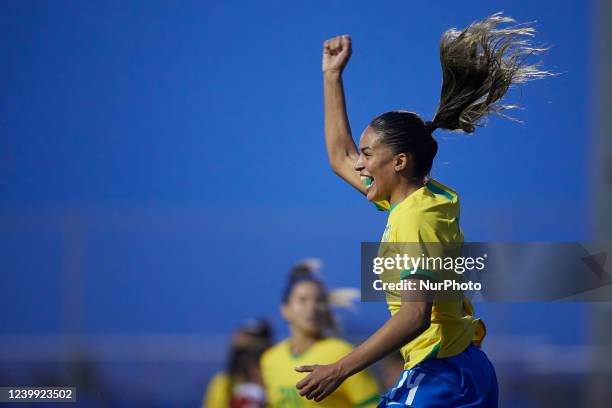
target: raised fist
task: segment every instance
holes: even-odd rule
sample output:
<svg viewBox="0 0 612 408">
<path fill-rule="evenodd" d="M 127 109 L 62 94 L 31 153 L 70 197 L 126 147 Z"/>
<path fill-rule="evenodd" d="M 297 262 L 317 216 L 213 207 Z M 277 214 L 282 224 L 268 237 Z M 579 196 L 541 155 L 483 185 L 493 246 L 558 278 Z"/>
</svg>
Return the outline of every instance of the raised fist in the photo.
<svg viewBox="0 0 612 408">
<path fill-rule="evenodd" d="M 323 51 L 322 68 L 323 72 L 336 72 L 341 73 L 349 60 L 352 52 L 351 43 L 351 39 L 349 35 L 341 35 L 343 36 L 338 36 L 325 41 L 323 45 Z"/>
</svg>

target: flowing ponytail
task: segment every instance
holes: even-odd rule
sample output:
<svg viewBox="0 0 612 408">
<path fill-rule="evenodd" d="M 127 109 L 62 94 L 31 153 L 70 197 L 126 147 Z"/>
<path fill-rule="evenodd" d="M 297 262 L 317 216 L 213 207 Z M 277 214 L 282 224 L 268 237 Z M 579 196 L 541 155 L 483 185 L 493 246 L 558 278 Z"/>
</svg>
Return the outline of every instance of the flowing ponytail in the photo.
<svg viewBox="0 0 612 408">
<path fill-rule="evenodd" d="M 415 179 L 424 180 L 429 174 L 438 149 L 437 143 L 431 134 L 438 128 L 469 133 L 473 133 L 477 126 L 484 126 L 484 120 L 488 114 L 495 113 L 507 118 L 514 119 L 500 112 L 518 106 L 498 104 L 512 85 L 519 84 L 553 75 L 549 72 L 540 70 L 538 64 L 526 64 L 527 57 L 545 52 L 548 48 L 537 48 L 530 45 L 528 38 L 534 36 L 535 30 L 522 23 L 502 29 L 495 28 L 500 24 L 514 22 L 514 20 L 497 13 L 481 21 L 472 23 L 462 31 L 450 29 L 443 34 L 440 43 L 440 58 L 443 79 L 440 100 L 434 119 L 426 122 L 417 113 L 405 111 L 386 112 L 373 119 L 369 124 L 395 154 L 404 153 L 412 154 L 414 163 L 413 174 Z"/>
<path fill-rule="evenodd" d="M 472 23 L 461 32 L 453 28 L 446 31 L 442 36 L 440 43 L 440 57 L 443 79 L 440 100 L 435 116 L 431 123 L 434 128 L 463 131 L 471 134 L 477 126 L 483 126 L 483 120 L 489 113 L 496 113 L 508 117 L 500 112 L 517 106 L 497 104 L 512 85 L 524 83 L 536 79 L 540 79 L 554 74 L 539 69 L 539 64 L 526 64 L 527 57 L 545 52 L 547 48 L 532 47 L 527 38 L 534 36 L 535 30 L 522 23 L 505 28 L 495 28 L 502 23 L 513 23 L 516 21 L 497 13 L 481 21 Z"/>
</svg>

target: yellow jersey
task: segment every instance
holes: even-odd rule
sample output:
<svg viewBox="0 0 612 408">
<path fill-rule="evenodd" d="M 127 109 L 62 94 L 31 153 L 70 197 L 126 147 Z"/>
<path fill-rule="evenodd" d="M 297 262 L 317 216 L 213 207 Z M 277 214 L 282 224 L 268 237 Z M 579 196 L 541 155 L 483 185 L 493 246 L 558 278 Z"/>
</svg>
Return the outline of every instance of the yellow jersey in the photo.
<svg viewBox="0 0 612 408">
<path fill-rule="evenodd" d="M 230 379 L 227 374 L 220 372 L 215 375 L 208 384 L 204 398 L 202 408 L 228 408 L 230 400 Z"/>
<path fill-rule="evenodd" d="M 263 354 L 261 361 L 261 369 L 266 391 L 268 405 L 273 408 L 326 407 L 334 408 L 355 407 L 376 407 L 380 397 L 377 383 L 371 374 L 366 370 L 349 377 L 339 388 L 322 401 L 317 403 L 299 395 L 296 384 L 309 373 L 297 373 L 293 368 L 303 365 L 334 363 L 352 351 L 352 346 L 344 341 L 333 337 L 329 337 L 315 342 L 311 347 L 299 355 L 295 355 L 291 352 L 288 340 L 283 341 L 269 349 Z"/>
<path fill-rule="evenodd" d="M 417 243 L 423 247 L 423 252 L 427 253 L 427 243 L 440 243 L 459 248 L 463 242 L 463 233 L 459 225 L 459 217 L 460 207 L 457 193 L 437 181 L 430 179 L 425 185 L 392 207 L 388 202 L 375 202 L 379 209 L 389 211 L 388 221 L 381 240 L 384 243 Z M 404 369 L 410 369 L 423 360 L 434 357 L 441 358 L 454 356 L 464 351 L 471 342 L 479 346 L 486 333 L 482 320 L 474 318 L 474 311 L 471 301 L 460 293 L 454 301 L 434 299 L 431 314 L 431 324 L 428 329 L 400 349 L 405 361 Z M 387 296 L 387 302 L 390 313 L 394 315 L 400 308 L 399 291 Z M 418 269 L 418 273 L 439 280 L 444 278 L 439 271 L 430 271 Z M 406 278 L 415 272 L 407 270 L 400 273 L 400 279 Z M 394 254 L 385 254 L 386 257 Z"/>
</svg>

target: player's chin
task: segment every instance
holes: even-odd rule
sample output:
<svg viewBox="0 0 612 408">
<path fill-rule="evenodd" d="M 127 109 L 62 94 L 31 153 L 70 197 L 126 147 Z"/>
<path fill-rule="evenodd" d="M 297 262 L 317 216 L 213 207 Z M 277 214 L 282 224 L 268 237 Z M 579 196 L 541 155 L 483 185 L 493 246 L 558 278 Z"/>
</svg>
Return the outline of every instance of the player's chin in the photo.
<svg viewBox="0 0 612 408">
<path fill-rule="evenodd" d="M 374 187 L 370 187 L 366 192 L 366 199 L 371 202 L 379 201 L 383 201 L 386 199 L 377 191 L 379 190 Z"/>
<path fill-rule="evenodd" d="M 375 195 L 376 197 L 376 189 L 371 187 L 368 187 L 366 190 L 366 199 L 371 202 L 376 200 Z"/>
</svg>

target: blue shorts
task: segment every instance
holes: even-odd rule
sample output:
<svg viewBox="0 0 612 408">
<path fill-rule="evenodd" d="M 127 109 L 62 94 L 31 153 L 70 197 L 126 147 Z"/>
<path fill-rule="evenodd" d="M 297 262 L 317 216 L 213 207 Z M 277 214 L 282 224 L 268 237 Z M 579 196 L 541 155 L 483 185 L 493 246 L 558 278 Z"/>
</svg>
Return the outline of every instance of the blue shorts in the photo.
<svg viewBox="0 0 612 408">
<path fill-rule="evenodd" d="M 484 352 L 471 343 L 466 350 L 458 355 L 447 358 L 433 358 L 418 364 L 410 370 L 403 371 L 398 381 L 382 398 L 377 408 L 390 407 L 411 407 L 415 408 L 452 407 L 465 407 L 496 408 L 498 404 L 498 386 L 495 371 Z"/>
</svg>

